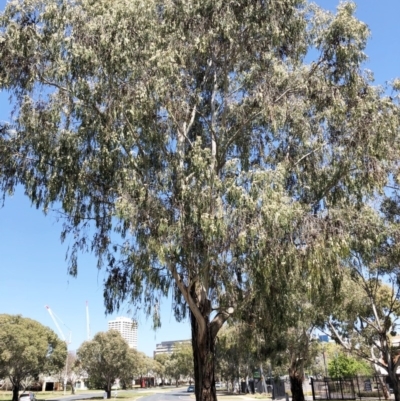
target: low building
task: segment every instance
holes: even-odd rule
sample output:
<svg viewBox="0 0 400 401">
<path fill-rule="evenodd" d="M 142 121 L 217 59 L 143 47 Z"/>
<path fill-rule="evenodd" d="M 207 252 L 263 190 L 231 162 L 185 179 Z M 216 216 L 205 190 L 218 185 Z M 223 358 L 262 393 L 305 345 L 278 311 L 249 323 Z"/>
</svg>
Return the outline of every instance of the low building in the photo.
<svg viewBox="0 0 400 401">
<path fill-rule="evenodd" d="M 156 344 L 156 349 L 153 354 L 154 354 L 154 358 L 156 355 L 163 354 L 169 354 L 173 353 L 176 346 L 176 345 L 181 344 L 187 344 L 191 345 L 191 341 L 190 339 L 188 340 L 180 340 L 168 341 L 164 341 L 159 344 Z"/>
</svg>

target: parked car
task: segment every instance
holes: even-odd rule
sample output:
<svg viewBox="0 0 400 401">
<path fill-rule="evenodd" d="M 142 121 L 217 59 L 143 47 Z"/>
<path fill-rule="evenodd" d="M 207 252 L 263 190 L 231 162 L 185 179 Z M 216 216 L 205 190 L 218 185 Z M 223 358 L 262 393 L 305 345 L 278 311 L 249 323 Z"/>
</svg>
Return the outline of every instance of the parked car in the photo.
<svg viewBox="0 0 400 401">
<path fill-rule="evenodd" d="M 194 392 L 195 388 L 194 385 L 189 385 L 188 389 L 187 387 L 187 392 Z"/>
<path fill-rule="evenodd" d="M 36 397 L 34 393 L 32 392 L 26 392 L 28 393 L 23 393 L 19 396 L 19 400 L 22 401 L 36 401 Z"/>
</svg>

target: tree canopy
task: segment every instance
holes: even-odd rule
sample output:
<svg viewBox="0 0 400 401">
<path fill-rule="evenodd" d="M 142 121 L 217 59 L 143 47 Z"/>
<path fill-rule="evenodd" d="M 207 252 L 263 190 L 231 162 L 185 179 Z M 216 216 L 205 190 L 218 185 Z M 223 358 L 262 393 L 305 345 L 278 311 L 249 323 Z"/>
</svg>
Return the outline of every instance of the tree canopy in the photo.
<svg viewBox="0 0 400 401">
<path fill-rule="evenodd" d="M 91 381 L 107 392 L 107 398 L 111 398 L 111 389 L 117 379 L 121 379 L 127 383 L 127 378 L 131 378 L 135 368 L 135 353 L 129 347 L 127 343 L 122 337 L 118 331 L 112 330 L 108 330 L 110 331 L 97 333 L 91 341 L 86 341 L 81 345 L 77 351 L 77 356 L 82 367 L 88 374 Z"/>
<path fill-rule="evenodd" d="M 397 377 L 396 373 L 400 364 L 400 351 L 398 342 L 395 337 L 397 323 L 400 317 L 399 248 L 399 229 L 398 224 L 386 219 L 379 209 L 365 205 L 358 216 L 354 216 L 352 223 L 352 235 L 349 243 L 350 253 L 343 263 L 347 270 L 341 288 L 341 302 L 336 305 L 327 325 L 334 339 L 346 350 L 370 362 L 379 373 L 386 371 L 391 381 L 396 400 L 400 400 L 400 383 Z"/>
<path fill-rule="evenodd" d="M 66 345 L 50 328 L 46 327 L 34 320 L 17 315 L 12 315 L 0 314 L 0 377 L 9 377 L 13 388 L 13 401 L 18 401 L 20 385 L 26 378 L 38 378 L 40 373 L 54 373 L 60 370 L 65 364 L 67 356 L 67 349 Z"/>
<path fill-rule="evenodd" d="M 214 349 L 216 334 L 229 317 L 262 298 L 276 320 L 287 318 L 287 277 L 293 274 L 308 278 L 311 292 L 341 280 L 340 259 L 348 255 L 349 223 L 363 203 L 371 201 L 387 184 L 398 147 L 398 99 L 373 86 L 371 74 L 362 70 L 369 28 L 354 17 L 355 4 L 342 2 L 334 15 L 302 0 L 228 2 L 224 0 L 125 0 L 107 1 L 11 0 L 0 18 L 0 89 L 10 92 L 15 107 L 14 118 L 0 128 L 0 188 L 9 193 L 20 183 L 34 204 L 45 211 L 57 206 L 65 222 L 62 239 L 72 233 L 69 272 L 76 276 L 80 251 L 93 251 L 108 272 L 104 292 L 106 311 L 112 311 L 127 301 L 153 314 L 155 325 L 159 324 L 158 306 L 160 299 L 171 291 L 176 318 L 182 319 L 190 309 L 197 400 L 215 400 Z"/>
<path fill-rule="evenodd" d="M 338 379 L 341 378 L 348 378 L 356 376 L 370 376 L 374 373 L 371 365 L 362 359 L 356 358 L 342 352 L 339 352 L 334 355 L 332 359 L 329 360 L 328 365 L 328 371 L 329 377 Z"/>
</svg>

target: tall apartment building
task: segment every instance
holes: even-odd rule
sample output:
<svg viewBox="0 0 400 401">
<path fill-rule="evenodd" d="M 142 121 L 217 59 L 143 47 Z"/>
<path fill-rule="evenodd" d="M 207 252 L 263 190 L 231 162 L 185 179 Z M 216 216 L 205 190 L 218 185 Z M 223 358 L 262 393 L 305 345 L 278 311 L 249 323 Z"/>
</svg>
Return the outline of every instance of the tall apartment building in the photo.
<svg viewBox="0 0 400 401">
<path fill-rule="evenodd" d="M 117 317 L 116 319 L 108 322 L 108 330 L 117 330 L 121 335 L 125 339 L 131 349 L 132 348 L 137 349 L 137 333 L 138 327 L 137 322 L 130 318 L 124 317 Z"/>
</svg>

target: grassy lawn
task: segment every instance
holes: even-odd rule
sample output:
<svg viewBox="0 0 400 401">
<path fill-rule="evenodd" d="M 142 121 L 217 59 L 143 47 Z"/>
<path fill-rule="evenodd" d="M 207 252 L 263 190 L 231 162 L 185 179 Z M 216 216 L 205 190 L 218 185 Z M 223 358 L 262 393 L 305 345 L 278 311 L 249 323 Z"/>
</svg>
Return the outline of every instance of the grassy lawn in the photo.
<svg viewBox="0 0 400 401">
<path fill-rule="evenodd" d="M 53 392 L 47 391 L 49 392 L 34 392 L 38 400 L 45 400 L 51 398 L 52 398 L 64 395 L 62 391 L 58 392 Z M 0 394 L 0 401 L 11 401 L 12 397 L 12 392 L 10 391 L 1 391 Z"/>
<path fill-rule="evenodd" d="M 111 400 L 133 400 L 140 397 L 150 395 L 153 393 L 131 390 L 133 391 L 119 391 L 117 397 L 114 397 L 114 391 L 112 394 Z M 65 394 L 61 391 L 57 392 L 35 392 L 36 397 L 37 401 L 43 401 L 49 399 L 62 397 Z M 99 395 L 94 396 L 86 400 L 103 400 L 103 391 L 99 390 L 86 390 L 82 391 L 76 391 L 76 395 L 90 393 L 94 392 L 98 392 Z M 12 401 L 12 391 L 2 391 L 0 394 L 0 401 Z M 68 391 L 66 394 L 68 396 L 72 394 Z"/>
</svg>

